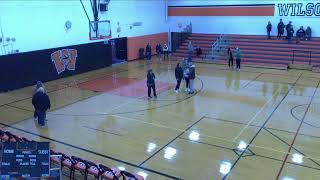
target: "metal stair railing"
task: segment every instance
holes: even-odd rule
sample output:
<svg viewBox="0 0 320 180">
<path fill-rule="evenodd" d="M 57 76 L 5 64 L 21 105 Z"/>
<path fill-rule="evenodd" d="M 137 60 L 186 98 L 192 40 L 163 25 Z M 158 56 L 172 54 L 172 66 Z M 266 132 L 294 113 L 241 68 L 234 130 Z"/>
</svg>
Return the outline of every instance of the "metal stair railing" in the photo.
<svg viewBox="0 0 320 180">
<path fill-rule="evenodd" d="M 229 40 L 225 35 L 221 34 L 212 44 L 212 46 L 210 50 L 206 53 L 203 59 L 205 61 L 212 61 L 217 60 L 222 53 L 224 48 L 225 49 L 228 46 L 229 42 Z"/>
</svg>

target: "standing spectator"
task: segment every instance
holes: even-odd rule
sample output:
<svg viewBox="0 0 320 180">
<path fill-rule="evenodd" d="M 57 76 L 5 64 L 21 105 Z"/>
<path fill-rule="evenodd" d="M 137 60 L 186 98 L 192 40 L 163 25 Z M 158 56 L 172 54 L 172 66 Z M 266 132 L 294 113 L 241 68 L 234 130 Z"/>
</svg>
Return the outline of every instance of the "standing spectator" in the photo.
<svg viewBox="0 0 320 180">
<path fill-rule="evenodd" d="M 299 30 L 296 32 L 296 36 L 302 40 L 306 39 L 305 38 L 306 33 L 302 25 Z"/>
<path fill-rule="evenodd" d="M 230 47 L 229 46 L 227 53 L 227 57 L 229 69 L 232 68 L 233 70 L 233 62 L 234 58 L 233 60 L 233 55 Z"/>
<path fill-rule="evenodd" d="M 301 40 L 305 40 L 306 33 L 304 29 L 303 30 L 303 26 L 299 27 L 301 28 L 296 32 L 296 43 L 297 45 L 300 41 Z"/>
<path fill-rule="evenodd" d="M 240 71 L 241 59 L 241 55 L 242 57 L 241 52 L 241 51 L 239 47 L 237 47 L 236 50 L 236 56 L 235 54 L 236 60 L 236 67 L 238 71 Z"/>
<path fill-rule="evenodd" d="M 293 37 L 294 32 L 293 25 L 289 25 L 291 26 L 288 28 L 287 40 L 288 38 L 288 43 L 291 43 L 291 41 Z"/>
<path fill-rule="evenodd" d="M 183 72 L 186 68 L 188 63 L 186 58 L 183 58 L 181 66 L 182 66 Z"/>
<path fill-rule="evenodd" d="M 286 39 L 289 39 L 290 31 L 292 24 L 292 23 L 290 20 L 289 23 L 285 26 L 287 27 L 285 27 L 287 32 L 287 36 Z"/>
<path fill-rule="evenodd" d="M 150 43 L 148 41 L 148 43 L 146 47 L 146 54 L 147 60 L 151 60 L 151 53 L 152 51 Z"/>
<path fill-rule="evenodd" d="M 189 90 L 190 88 L 189 94 L 193 94 L 195 91 L 194 87 L 195 73 L 195 66 L 193 63 L 189 69 L 190 73 L 189 71 L 190 76 L 189 74 L 190 83 Z"/>
<path fill-rule="evenodd" d="M 148 70 L 147 76 L 147 80 L 148 94 L 148 98 L 152 98 L 151 95 L 151 88 L 153 91 L 154 97 L 157 98 L 155 86 L 155 76 L 151 68 L 150 70 Z"/>
<path fill-rule="evenodd" d="M 198 45 L 196 49 L 196 56 L 198 57 L 202 54 L 202 50 L 199 45 Z"/>
<path fill-rule="evenodd" d="M 312 36 L 312 31 L 310 27 L 308 26 L 306 30 L 306 40 L 310 41 Z"/>
<path fill-rule="evenodd" d="M 285 26 L 281 18 L 280 21 L 278 24 L 277 28 L 278 32 L 277 39 L 281 39 L 282 35 L 284 34 L 284 30 Z"/>
<path fill-rule="evenodd" d="M 268 39 L 271 39 L 270 34 L 272 29 L 272 25 L 270 21 L 269 21 L 267 26 L 266 26 L 268 37 Z"/>
<path fill-rule="evenodd" d="M 175 88 L 175 92 L 178 93 L 180 88 L 180 84 L 183 77 L 183 70 L 181 66 L 180 67 L 180 63 L 177 63 L 177 65 L 175 69 L 175 77 L 177 81 L 177 84 Z"/>
<path fill-rule="evenodd" d="M 32 103 L 37 113 L 38 119 L 38 124 L 41 126 L 39 127 L 44 127 L 45 125 L 46 111 L 51 108 L 50 100 L 47 94 L 44 92 L 44 88 L 42 87 L 41 86 L 33 96 L 32 101 Z"/>
<path fill-rule="evenodd" d="M 169 59 L 169 55 L 168 57 L 169 51 L 167 44 L 164 44 L 163 50 L 164 54 L 164 61 L 167 56 L 168 61 Z"/>
<path fill-rule="evenodd" d="M 189 69 L 189 65 L 186 63 L 183 70 L 184 70 L 183 73 L 184 75 L 183 76 L 186 82 L 186 90 L 184 91 L 189 92 L 190 91 L 189 87 L 190 89 L 190 81 L 189 77 L 190 73 Z"/>
<path fill-rule="evenodd" d="M 44 87 L 43 83 L 41 81 L 37 81 L 34 91 L 33 95 L 34 94 L 35 94 L 40 87 Z"/>
<path fill-rule="evenodd" d="M 193 46 L 191 41 L 189 41 L 188 46 L 188 61 L 191 62 L 192 60 L 193 50 Z"/>
<path fill-rule="evenodd" d="M 162 60 L 161 59 L 162 47 L 159 41 L 158 40 L 158 44 L 156 46 L 156 50 L 158 61 Z"/>
<path fill-rule="evenodd" d="M 36 92 L 37 94 L 38 89 L 41 87 L 45 88 L 44 87 L 44 86 L 42 82 L 41 81 L 37 81 L 33 94 L 33 96 Z M 37 112 L 35 109 L 34 114 L 34 120 L 36 121 L 38 117 Z"/>
</svg>

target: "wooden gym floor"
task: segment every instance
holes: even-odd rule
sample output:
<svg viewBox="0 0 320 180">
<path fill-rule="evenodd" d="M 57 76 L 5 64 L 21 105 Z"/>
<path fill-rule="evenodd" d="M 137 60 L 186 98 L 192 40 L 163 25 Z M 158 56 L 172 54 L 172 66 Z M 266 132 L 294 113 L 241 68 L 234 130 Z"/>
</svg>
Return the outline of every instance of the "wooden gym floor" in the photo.
<svg viewBox="0 0 320 180">
<path fill-rule="evenodd" d="M 145 76 L 149 66 L 143 61 L 136 61 L 45 83 L 45 88 L 52 100 L 52 110 L 47 114 L 48 122 L 42 130 L 32 118 L 33 110 L 31 99 L 34 86 L 0 94 L 0 126 L 19 135 L 41 141 L 51 141 L 51 146 L 59 151 L 78 156 L 111 166 L 122 167 L 131 172 L 144 172 L 150 180 L 162 179 L 211 180 L 216 179 L 249 180 L 290 179 L 304 179 L 313 180 L 320 179 L 320 103 L 319 74 L 306 71 L 294 70 L 286 71 L 245 67 L 239 72 L 228 70 L 225 66 L 209 64 L 196 63 L 197 78 L 195 82 L 196 93 L 190 96 L 184 92 L 178 94 L 174 92 L 175 79 L 174 72 L 176 61 L 159 63 L 155 61 L 151 65 L 155 73 L 158 92 L 158 99 L 146 100 Z M 240 143 L 244 150 L 237 149 Z"/>
</svg>

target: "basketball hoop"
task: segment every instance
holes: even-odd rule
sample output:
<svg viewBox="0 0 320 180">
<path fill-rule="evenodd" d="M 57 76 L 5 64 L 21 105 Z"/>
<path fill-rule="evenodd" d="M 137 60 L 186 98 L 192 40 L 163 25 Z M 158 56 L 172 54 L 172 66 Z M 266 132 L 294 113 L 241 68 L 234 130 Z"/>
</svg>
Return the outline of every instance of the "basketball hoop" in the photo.
<svg viewBox="0 0 320 180">
<path fill-rule="evenodd" d="M 110 37 L 111 39 L 111 25 L 109 20 L 104 20 L 102 21 L 89 21 L 89 40 L 109 39 Z"/>
</svg>

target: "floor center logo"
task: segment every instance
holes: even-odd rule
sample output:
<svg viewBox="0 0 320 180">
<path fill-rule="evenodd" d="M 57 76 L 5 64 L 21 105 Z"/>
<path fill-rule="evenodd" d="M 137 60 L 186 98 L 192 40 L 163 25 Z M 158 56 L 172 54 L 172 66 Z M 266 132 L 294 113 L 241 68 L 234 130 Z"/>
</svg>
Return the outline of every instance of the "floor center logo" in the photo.
<svg viewBox="0 0 320 180">
<path fill-rule="evenodd" d="M 59 74 L 65 71 L 66 69 L 69 70 L 75 71 L 76 67 L 76 60 L 78 56 L 77 54 L 77 50 L 75 49 L 64 49 L 56 51 L 55 52 L 51 54 L 51 61 L 53 61 L 57 72 Z"/>
</svg>

